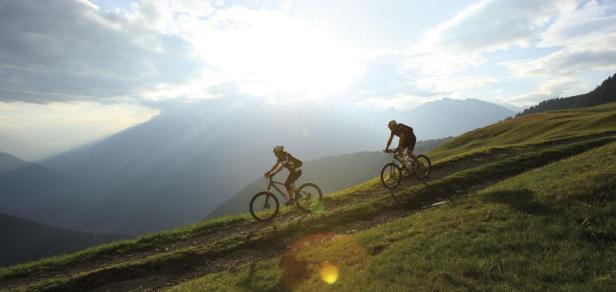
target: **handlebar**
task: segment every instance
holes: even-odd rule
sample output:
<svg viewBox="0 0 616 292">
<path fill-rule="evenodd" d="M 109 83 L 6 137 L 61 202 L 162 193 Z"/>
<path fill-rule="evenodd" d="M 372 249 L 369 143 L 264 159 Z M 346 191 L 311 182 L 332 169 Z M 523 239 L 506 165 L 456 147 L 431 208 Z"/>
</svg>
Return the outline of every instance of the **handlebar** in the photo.
<svg viewBox="0 0 616 292">
<path fill-rule="evenodd" d="M 263 176 L 265 177 L 266 185 L 274 184 L 275 183 L 282 184 L 281 182 L 275 181 L 273 180 L 273 176 Z"/>
</svg>

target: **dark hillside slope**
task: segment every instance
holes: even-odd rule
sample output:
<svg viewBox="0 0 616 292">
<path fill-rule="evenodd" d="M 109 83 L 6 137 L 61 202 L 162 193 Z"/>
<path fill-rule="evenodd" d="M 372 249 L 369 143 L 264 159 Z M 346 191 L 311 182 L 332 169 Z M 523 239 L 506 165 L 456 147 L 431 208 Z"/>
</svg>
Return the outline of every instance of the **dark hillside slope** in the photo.
<svg viewBox="0 0 616 292">
<path fill-rule="evenodd" d="M 52 227 L 31 221 L 8 215 L 0 214 L 0 266 L 5 265 L 9 265 L 21 262 L 34 260 L 55 255 L 71 252 L 107 242 L 121 239 L 121 236 L 100 235 L 90 234 Z"/>
<path fill-rule="evenodd" d="M 66 214 L 74 210 L 80 210 L 85 208 L 83 197 L 87 187 L 80 179 L 61 172 L 50 169 L 34 163 L 27 162 L 6 154 L 0 154 L 0 168 L 4 170 L 0 175 L 0 212 L 40 222 L 44 222 L 50 225 L 72 227 L 71 220 L 67 220 Z"/>
<path fill-rule="evenodd" d="M 28 162 L 27 162 L 7 153 L 3 152 L 0 152 L 0 175 L 2 175 L 21 166 L 28 164 Z"/>
</svg>

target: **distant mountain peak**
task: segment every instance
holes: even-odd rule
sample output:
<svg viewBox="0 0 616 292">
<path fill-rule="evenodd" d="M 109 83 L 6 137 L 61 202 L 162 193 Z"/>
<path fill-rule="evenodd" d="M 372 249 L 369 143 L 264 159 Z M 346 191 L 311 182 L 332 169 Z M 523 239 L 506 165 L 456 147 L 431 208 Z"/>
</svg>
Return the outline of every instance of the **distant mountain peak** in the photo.
<svg viewBox="0 0 616 292">
<path fill-rule="evenodd" d="M 464 105 L 471 106 L 477 106 L 490 107 L 495 109 L 499 109 L 511 115 L 515 113 L 515 112 L 506 107 L 500 105 L 495 103 L 474 98 L 458 99 L 447 97 L 443 97 L 443 98 L 425 103 L 409 111 L 412 112 L 431 107 L 447 107 Z"/>
</svg>

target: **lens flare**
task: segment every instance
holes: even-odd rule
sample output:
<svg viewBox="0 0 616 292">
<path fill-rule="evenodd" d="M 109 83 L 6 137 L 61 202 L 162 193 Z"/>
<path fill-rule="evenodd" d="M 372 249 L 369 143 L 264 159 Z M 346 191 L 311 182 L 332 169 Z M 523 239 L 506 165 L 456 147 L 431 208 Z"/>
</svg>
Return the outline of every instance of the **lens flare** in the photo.
<svg viewBox="0 0 616 292">
<path fill-rule="evenodd" d="M 321 264 L 320 271 L 321 276 L 322 280 L 326 283 L 331 284 L 335 283 L 337 280 L 339 275 L 339 271 L 337 267 L 327 261 L 326 261 Z"/>
</svg>

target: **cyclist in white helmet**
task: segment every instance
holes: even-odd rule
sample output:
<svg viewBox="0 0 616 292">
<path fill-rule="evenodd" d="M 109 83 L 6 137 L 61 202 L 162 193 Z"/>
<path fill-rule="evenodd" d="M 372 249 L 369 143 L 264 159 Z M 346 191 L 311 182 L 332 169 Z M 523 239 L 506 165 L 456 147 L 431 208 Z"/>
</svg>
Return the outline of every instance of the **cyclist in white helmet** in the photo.
<svg viewBox="0 0 616 292">
<path fill-rule="evenodd" d="M 265 176 L 270 178 L 272 177 L 284 168 L 285 168 L 290 172 L 285 182 L 285 186 L 288 192 L 288 196 L 287 200 L 286 205 L 292 205 L 294 202 L 294 197 L 295 181 L 301 176 L 302 172 L 301 167 L 303 163 L 298 159 L 294 157 L 289 153 L 285 151 L 283 146 L 276 146 L 273 150 L 274 155 L 277 157 L 277 161 L 275 165 L 271 169 L 271 170 L 265 173 Z"/>
<path fill-rule="evenodd" d="M 392 141 L 394 136 L 398 136 L 399 138 L 398 146 L 397 150 L 399 158 L 404 158 L 403 153 L 406 148 L 407 154 L 413 161 L 417 162 L 416 156 L 413 153 L 416 143 L 416 137 L 413 131 L 413 128 L 402 123 L 398 123 L 394 120 L 392 120 L 388 123 L 388 127 L 391 131 L 385 150 L 389 152 L 389 147 Z"/>
</svg>

